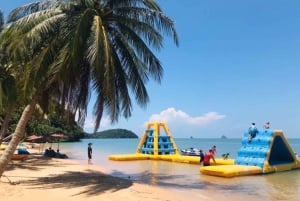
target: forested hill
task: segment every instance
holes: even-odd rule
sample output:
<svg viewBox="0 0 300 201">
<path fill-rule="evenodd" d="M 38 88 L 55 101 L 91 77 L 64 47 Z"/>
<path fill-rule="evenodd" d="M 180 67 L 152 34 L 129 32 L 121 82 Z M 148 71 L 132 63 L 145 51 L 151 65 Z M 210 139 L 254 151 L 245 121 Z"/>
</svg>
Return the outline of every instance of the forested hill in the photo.
<svg viewBox="0 0 300 201">
<path fill-rule="evenodd" d="M 110 129 L 108 130 L 107 130 L 95 133 L 96 134 L 85 134 L 84 138 L 138 138 L 138 136 L 134 133 L 131 131 L 124 129 Z"/>
</svg>

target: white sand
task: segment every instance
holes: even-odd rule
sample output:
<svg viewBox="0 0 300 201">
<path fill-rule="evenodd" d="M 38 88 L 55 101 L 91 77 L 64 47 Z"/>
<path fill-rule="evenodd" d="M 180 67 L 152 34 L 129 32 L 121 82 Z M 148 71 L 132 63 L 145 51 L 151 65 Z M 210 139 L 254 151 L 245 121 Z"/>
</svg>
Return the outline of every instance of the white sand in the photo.
<svg viewBox="0 0 300 201">
<path fill-rule="evenodd" d="M 10 201 L 52 201 L 56 200 L 73 201 L 98 201 L 102 200 L 119 201 L 127 200 L 134 201 L 176 201 L 213 200 L 208 197 L 200 194 L 196 196 L 198 199 L 188 198 L 188 191 L 165 188 L 136 183 L 128 179 L 117 178 L 103 173 L 102 167 L 97 167 L 93 165 L 82 165 L 70 159 L 64 159 L 48 158 L 41 155 L 37 154 L 38 150 L 30 150 L 31 153 L 27 159 L 23 161 L 12 161 L 7 168 L 0 180 L 0 190 L 1 200 Z"/>
</svg>

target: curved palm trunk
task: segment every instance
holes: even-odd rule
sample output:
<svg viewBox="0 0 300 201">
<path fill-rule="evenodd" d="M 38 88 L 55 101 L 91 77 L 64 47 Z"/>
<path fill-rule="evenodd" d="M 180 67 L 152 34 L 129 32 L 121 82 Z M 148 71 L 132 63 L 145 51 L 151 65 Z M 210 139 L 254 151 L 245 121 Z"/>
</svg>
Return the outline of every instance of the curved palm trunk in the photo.
<svg viewBox="0 0 300 201">
<path fill-rule="evenodd" d="M 26 106 L 18 123 L 12 138 L 8 146 L 0 158 L 0 179 L 6 167 L 15 151 L 18 145 L 24 134 L 26 125 L 34 109 L 37 102 L 37 98 L 33 98 L 35 99 L 32 99 L 31 103 Z"/>
<path fill-rule="evenodd" d="M 0 131 L 0 146 L 2 143 L 2 141 L 6 134 L 7 134 L 7 130 L 8 128 L 9 122 L 11 118 L 12 113 L 14 109 L 14 105 L 16 104 L 12 103 L 14 104 L 9 104 L 7 108 L 5 117 Z"/>
</svg>

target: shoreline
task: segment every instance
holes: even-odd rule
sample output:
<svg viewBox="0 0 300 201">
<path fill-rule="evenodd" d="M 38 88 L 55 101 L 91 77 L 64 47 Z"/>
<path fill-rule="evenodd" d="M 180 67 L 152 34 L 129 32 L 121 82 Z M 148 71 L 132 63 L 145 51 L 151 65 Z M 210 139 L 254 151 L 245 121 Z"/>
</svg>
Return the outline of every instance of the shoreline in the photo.
<svg viewBox="0 0 300 201">
<path fill-rule="evenodd" d="M 44 157 L 37 149 L 27 149 L 31 154 L 24 161 L 11 161 L 0 180 L 0 191 L 1 197 L 7 201 L 14 201 L 22 198 L 22 201 L 33 201 L 43 199 L 43 201 L 52 201 L 56 199 L 67 201 L 79 201 L 83 199 L 88 201 L 105 200 L 118 201 L 122 200 L 141 201 L 139 200 L 148 201 L 160 200 L 163 201 L 183 201 L 188 200 L 192 201 L 197 200 L 214 200 L 202 194 L 197 195 L 197 199 L 189 199 L 188 193 L 182 190 L 170 189 L 166 187 L 154 186 L 138 183 L 131 180 L 112 176 L 106 173 L 102 167 L 90 164 L 83 165 L 78 161 L 71 159 L 61 159 Z"/>
<path fill-rule="evenodd" d="M 93 159 L 93 165 L 88 165 L 88 161 L 86 153 L 86 144 L 90 141 L 85 141 L 75 144 L 63 144 L 61 151 L 71 157 L 68 159 L 59 159 L 42 157 L 39 147 L 33 147 L 33 150 L 29 149 L 30 154 L 28 159 L 23 161 L 14 161 L 9 165 L 4 173 L 8 178 L 2 177 L 0 180 L 0 194 L 5 200 L 12 201 L 22 200 L 27 201 L 34 201 L 41 198 L 45 201 L 53 201 L 53 199 L 78 201 L 84 199 L 88 201 L 108 200 L 117 201 L 127 200 L 140 201 L 144 200 L 149 201 L 159 200 L 166 201 L 197 201 L 215 201 L 220 200 L 224 201 L 249 200 L 257 200 L 262 199 L 267 201 L 271 201 L 280 198 L 287 201 L 291 201 L 296 199 L 298 194 L 300 176 L 299 171 L 288 171 L 276 174 L 259 175 L 244 177 L 236 177 L 231 179 L 200 174 L 198 165 L 194 166 L 189 164 L 147 160 L 127 162 L 117 162 L 108 160 L 109 154 L 122 152 L 125 153 L 136 145 L 130 142 L 127 148 L 112 152 L 113 148 L 124 145 L 124 140 L 114 141 L 106 141 L 101 143 L 95 142 L 94 146 L 95 156 Z M 299 149 L 299 140 L 292 143 Z M 200 143 L 210 144 L 213 142 L 205 141 Z M 235 140 L 232 144 L 237 144 Z M 110 147 L 113 142 L 114 147 Z M 10 185 L 8 179 L 12 181 Z"/>
</svg>

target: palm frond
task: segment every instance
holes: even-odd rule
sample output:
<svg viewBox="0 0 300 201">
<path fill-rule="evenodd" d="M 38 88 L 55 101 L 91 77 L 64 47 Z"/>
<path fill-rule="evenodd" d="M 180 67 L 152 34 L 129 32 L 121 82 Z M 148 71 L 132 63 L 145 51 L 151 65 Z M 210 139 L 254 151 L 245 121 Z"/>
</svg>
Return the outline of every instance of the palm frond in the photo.
<svg viewBox="0 0 300 201">
<path fill-rule="evenodd" d="M 30 16 L 30 14 L 38 12 L 42 10 L 50 9 L 59 7 L 61 5 L 60 2 L 61 1 L 53 1 L 49 0 L 51 1 L 39 1 L 27 4 L 23 6 L 18 7 L 12 10 L 9 14 L 7 19 L 7 23 L 11 23 L 16 21 L 20 19 L 25 17 Z"/>
<path fill-rule="evenodd" d="M 128 118 L 132 115 L 132 96 L 140 107 L 145 107 L 149 101 L 146 85 L 151 77 L 160 83 L 163 76 L 163 69 L 161 63 L 152 50 L 161 50 L 165 36 L 171 36 L 178 47 L 179 41 L 174 25 L 174 21 L 165 15 L 155 0 L 68 0 L 50 1 L 32 3 L 16 9 L 9 14 L 9 27 L 5 28 L 0 37 L 0 52 L 8 52 L 7 61 L 12 62 L 20 67 L 15 71 L 24 75 L 18 82 L 18 86 L 22 87 L 23 94 L 29 93 L 29 96 L 33 96 L 33 92 L 38 91 L 42 94 L 47 93 L 48 98 L 65 109 L 71 118 L 78 117 L 78 121 L 82 126 L 85 119 L 91 91 L 96 92 L 96 101 L 93 112 L 96 117 L 95 124 L 95 132 L 99 127 L 103 114 L 109 114 L 112 123 L 117 122 L 120 116 Z M 46 100 L 43 107 L 49 104 Z"/>
</svg>

